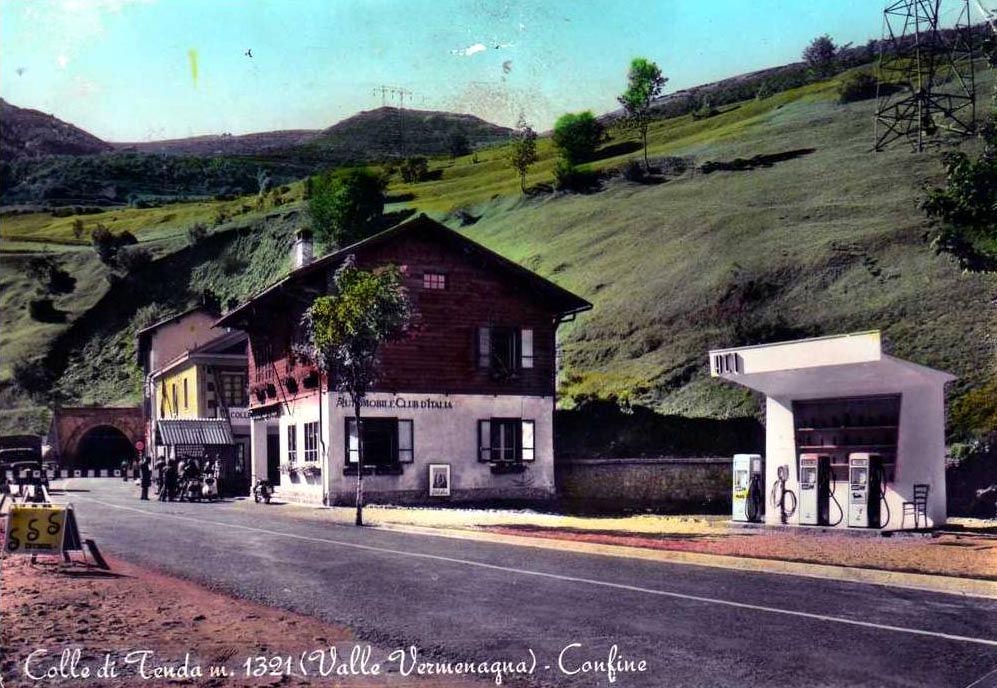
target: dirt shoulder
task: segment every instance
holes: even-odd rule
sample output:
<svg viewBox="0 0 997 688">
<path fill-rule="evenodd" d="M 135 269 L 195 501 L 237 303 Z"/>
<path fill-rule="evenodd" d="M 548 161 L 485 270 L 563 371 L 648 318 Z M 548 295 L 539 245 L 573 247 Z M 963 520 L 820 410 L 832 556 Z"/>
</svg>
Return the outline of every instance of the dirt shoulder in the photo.
<svg viewBox="0 0 997 688">
<path fill-rule="evenodd" d="M 319 676 L 317 653 L 322 653 L 325 669 L 332 667 L 330 648 L 335 646 L 340 668 L 348 664 L 350 652 L 362 652 L 367 644 L 354 638 L 348 628 L 323 623 L 319 620 L 219 594 L 190 583 L 112 558 L 110 574 L 79 566 L 56 565 L 51 558 L 32 565 L 29 557 L 10 557 L 0 562 L 0 684 L 10 688 L 18 686 L 185 686 L 240 687 L 332 685 L 359 686 L 461 686 L 486 685 L 469 679 L 445 679 L 399 675 L 395 665 L 383 665 L 381 675 Z M 145 655 L 145 674 L 154 676 L 156 667 L 189 668 L 199 667 L 204 676 L 169 676 L 142 678 L 139 662 L 143 650 L 154 654 Z M 274 668 L 256 658 L 285 657 L 273 675 L 246 676 L 246 660 L 250 659 L 250 671 Z M 112 678 L 97 677 L 105 661 L 113 662 L 118 674 Z M 229 677 L 210 676 L 210 666 L 225 666 L 230 672 Z M 388 652 L 372 647 L 371 658 L 384 660 Z M 304 652 L 309 677 L 302 677 L 299 663 Z M 52 677 L 34 680 L 49 671 Z"/>
</svg>

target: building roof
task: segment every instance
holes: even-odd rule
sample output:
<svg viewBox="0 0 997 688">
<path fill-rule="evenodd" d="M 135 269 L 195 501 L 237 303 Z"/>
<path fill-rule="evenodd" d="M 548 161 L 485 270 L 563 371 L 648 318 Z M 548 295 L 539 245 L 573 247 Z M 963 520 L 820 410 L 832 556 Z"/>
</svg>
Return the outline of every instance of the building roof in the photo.
<svg viewBox="0 0 997 688">
<path fill-rule="evenodd" d="M 336 266 L 348 256 L 364 249 L 387 242 L 402 234 L 422 230 L 436 233 L 441 239 L 459 244 L 462 248 L 471 250 L 496 267 L 528 283 L 532 290 L 550 301 L 561 317 L 591 309 L 592 305 L 582 298 L 436 221 L 423 214 L 415 217 L 316 260 L 293 271 L 285 277 L 229 312 L 216 322 L 216 326 L 227 327 L 240 327 L 246 322 L 251 306 L 272 298 L 307 275 Z"/>
<path fill-rule="evenodd" d="M 238 365 L 246 366 L 248 361 L 245 346 L 248 337 L 244 332 L 237 330 L 227 332 L 224 332 L 217 337 L 198 347 L 185 351 L 178 356 L 150 374 L 153 378 L 158 378 L 181 367 L 198 363 Z M 234 347 L 239 353 L 231 353 Z"/>
<path fill-rule="evenodd" d="M 141 329 L 136 332 L 136 359 L 140 367 L 143 366 L 144 362 L 151 340 L 152 335 L 159 329 L 182 319 L 194 313 L 201 311 L 210 316 L 217 316 L 217 311 L 202 304 L 197 305 L 153 323 Z"/>
<path fill-rule="evenodd" d="M 235 444 L 228 419 L 208 418 L 189 418 L 187 419 L 163 419 L 157 421 L 157 442 L 162 445 L 174 446 L 179 445 L 228 445 Z"/>
<path fill-rule="evenodd" d="M 728 380 L 771 396 L 798 399 L 894 393 L 903 389 L 918 386 L 941 386 L 956 378 L 951 374 L 888 355 L 883 352 L 880 331 L 863 332 L 709 351 L 711 376 Z"/>
</svg>

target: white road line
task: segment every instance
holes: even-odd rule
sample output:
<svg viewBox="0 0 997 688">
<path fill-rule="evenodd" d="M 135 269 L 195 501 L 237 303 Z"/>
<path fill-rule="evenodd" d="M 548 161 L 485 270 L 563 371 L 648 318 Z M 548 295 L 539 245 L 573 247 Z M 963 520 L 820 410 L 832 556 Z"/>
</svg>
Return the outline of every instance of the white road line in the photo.
<svg viewBox="0 0 997 688">
<path fill-rule="evenodd" d="M 188 521 L 202 525 L 214 525 L 279 537 L 333 545 L 380 553 L 453 563 L 516 574 L 584 584 L 683 600 L 796 617 L 941 639 L 997 647 L 997 640 L 958 635 L 856 620 L 832 616 L 745 603 L 597 580 L 498 565 L 446 556 L 415 552 L 302 535 L 172 514 L 160 514 L 133 507 L 123 506 L 85 497 L 81 499 L 113 508 L 135 512 L 151 517 Z"/>
</svg>

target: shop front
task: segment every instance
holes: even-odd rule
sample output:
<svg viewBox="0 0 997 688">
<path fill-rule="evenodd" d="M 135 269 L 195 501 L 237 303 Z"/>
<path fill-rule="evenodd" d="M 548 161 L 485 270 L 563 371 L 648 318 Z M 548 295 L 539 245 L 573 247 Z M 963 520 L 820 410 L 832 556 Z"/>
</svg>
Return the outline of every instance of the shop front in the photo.
<svg viewBox="0 0 997 688">
<path fill-rule="evenodd" d="M 711 375 L 765 394 L 766 452 L 764 457 L 735 456 L 734 497 L 738 520 L 763 520 L 767 524 L 894 530 L 941 526 L 946 521 L 944 397 L 945 384 L 954 379 L 952 375 L 884 354 L 878 331 L 710 351 Z"/>
</svg>

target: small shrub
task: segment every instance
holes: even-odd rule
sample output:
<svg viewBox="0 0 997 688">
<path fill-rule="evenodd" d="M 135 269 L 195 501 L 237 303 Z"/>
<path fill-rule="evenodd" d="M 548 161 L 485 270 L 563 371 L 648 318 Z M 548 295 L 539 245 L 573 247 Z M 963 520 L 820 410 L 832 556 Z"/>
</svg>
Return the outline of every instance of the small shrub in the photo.
<svg viewBox="0 0 997 688">
<path fill-rule="evenodd" d="M 134 247 L 119 252 L 117 261 L 119 266 L 127 273 L 133 273 L 138 271 L 152 262 L 152 255 L 149 250 L 143 247 Z"/>
<path fill-rule="evenodd" d="M 222 209 L 220 208 L 215 211 L 213 222 L 214 226 L 218 226 L 225 223 L 229 219 L 227 213 Z"/>
<path fill-rule="evenodd" d="M 82 219 L 76 217 L 72 224 L 72 231 L 73 237 L 77 240 L 81 240 L 84 233 L 84 224 Z"/>
<path fill-rule="evenodd" d="M 414 183 L 424 181 L 428 175 L 428 160 L 422 156 L 414 156 L 408 158 L 403 161 L 400 167 L 400 172 L 403 180 L 407 183 Z"/>
<path fill-rule="evenodd" d="M 22 358 L 12 362 L 12 376 L 16 385 L 25 392 L 34 397 L 50 390 L 54 382 L 54 378 L 48 366 L 42 360 Z"/>
<path fill-rule="evenodd" d="M 141 330 L 164 319 L 170 314 L 168 309 L 157 302 L 153 302 L 139 308 L 136 312 L 132 319 L 132 323 L 136 330 Z"/>
<path fill-rule="evenodd" d="M 554 168 L 555 182 L 555 189 L 561 191 L 567 191 L 582 192 L 590 190 L 597 185 L 598 176 L 595 172 L 573 165 L 562 158 L 557 161 Z"/>
<path fill-rule="evenodd" d="M 839 103 L 847 103 L 861 101 L 876 97 L 878 81 L 875 77 L 867 73 L 859 73 L 851 75 L 843 81 L 839 88 Z"/>
<path fill-rule="evenodd" d="M 635 182 L 642 182 L 645 180 L 646 174 L 642 165 L 636 160 L 631 159 L 627 161 L 623 168 L 622 173 L 623 177 L 628 181 Z"/>
<path fill-rule="evenodd" d="M 200 222 L 198 222 L 187 228 L 187 237 L 189 245 L 193 246 L 198 244 L 206 238 L 207 234 L 207 226 Z"/>
</svg>

